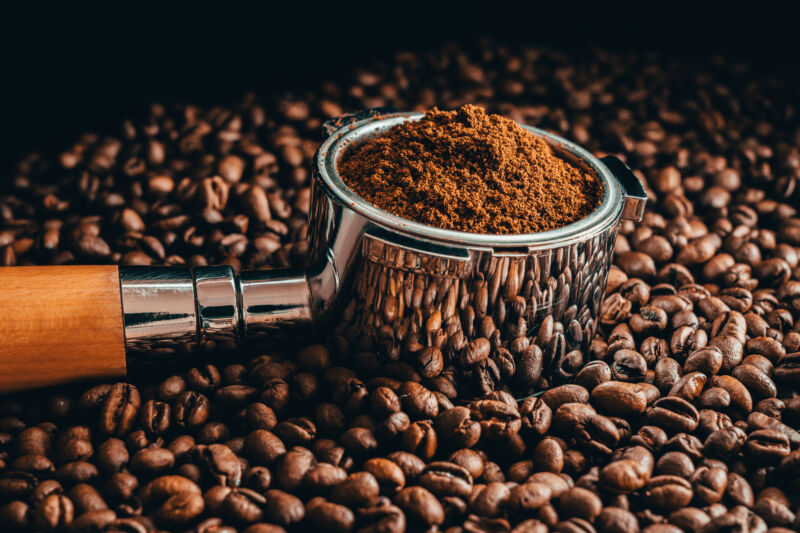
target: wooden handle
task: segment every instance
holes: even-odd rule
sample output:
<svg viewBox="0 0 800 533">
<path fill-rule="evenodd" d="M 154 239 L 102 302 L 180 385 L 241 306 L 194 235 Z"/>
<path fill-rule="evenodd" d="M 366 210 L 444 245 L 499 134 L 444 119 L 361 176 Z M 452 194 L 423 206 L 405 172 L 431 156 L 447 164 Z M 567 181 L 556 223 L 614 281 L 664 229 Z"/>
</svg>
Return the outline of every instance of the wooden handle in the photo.
<svg viewBox="0 0 800 533">
<path fill-rule="evenodd" d="M 114 266 L 45 266 L 41 267 L 12 267 L 0 268 L 0 392 L 9 392 L 82 380 L 118 377 L 124 375 L 126 368 L 124 336 L 118 267 Z"/>
</svg>

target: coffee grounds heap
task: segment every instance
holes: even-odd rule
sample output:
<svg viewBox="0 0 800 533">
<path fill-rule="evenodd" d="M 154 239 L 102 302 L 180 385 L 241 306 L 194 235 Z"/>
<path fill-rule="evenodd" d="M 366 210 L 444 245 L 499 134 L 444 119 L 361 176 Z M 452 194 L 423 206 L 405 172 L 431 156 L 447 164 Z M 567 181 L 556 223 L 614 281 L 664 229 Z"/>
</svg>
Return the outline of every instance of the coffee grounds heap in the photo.
<svg viewBox="0 0 800 533">
<path fill-rule="evenodd" d="M 597 175 L 579 169 L 559 157 L 544 140 L 530 133 L 511 120 L 495 114 L 488 114 L 480 107 L 465 105 L 454 111 L 429 110 L 421 120 L 405 122 L 345 152 L 339 164 L 339 172 L 344 182 L 357 194 L 374 205 L 395 215 L 440 228 L 476 233 L 513 234 L 540 232 L 559 228 L 584 218 L 599 205 L 603 190 Z"/>
</svg>

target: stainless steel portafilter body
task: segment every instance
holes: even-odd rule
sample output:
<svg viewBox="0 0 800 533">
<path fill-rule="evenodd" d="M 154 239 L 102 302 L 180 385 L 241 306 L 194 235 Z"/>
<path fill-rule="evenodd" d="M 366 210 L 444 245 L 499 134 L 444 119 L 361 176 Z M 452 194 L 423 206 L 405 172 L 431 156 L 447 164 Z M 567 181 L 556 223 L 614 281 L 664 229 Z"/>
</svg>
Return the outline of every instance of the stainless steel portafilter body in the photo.
<svg viewBox="0 0 800 533">
<path fill-rule="evenodd" d="M 229 267 L 120 267 L 127 357 L 272 341 L 295 329 L 324 324 L 341 355 L 359 366 L 369 357 L 398 362 L 398 368 L 427 346 L 437 346 L 445 356 L 445 371 L 431 378 L 440 389 L 451 387 L 462 395 L 478 394 L 502 388 L 523 395 L 573 374 L 584 364 L 583 356 L 594 333 L 620 220 L 641 220 L 646 199 L 643 187 L 627 167 L 614 157 L 599 159 L 572 142 L 537 128 L 522 126 L 547 142 L 561 157 L 597 175 L 604 188 L 602 203 L 587 217 L 565 227 L 540 233 L 509 235 L 476 234 L 436 228 L 394 216 L 362 200 L 345 185 L 337 171 L 338 158 L 349 147 L 405 121 L 419 120 L 421 113 L 397 113 L 346 123 L 329 135 L 316 152 L 312 170 L 312 195 L 306 266 L 303 270 L 261 270 L 236 273 Z M 477 361 L 463 355 L 481 337 L 490 342 L 489 354 Z"/>
</svg>

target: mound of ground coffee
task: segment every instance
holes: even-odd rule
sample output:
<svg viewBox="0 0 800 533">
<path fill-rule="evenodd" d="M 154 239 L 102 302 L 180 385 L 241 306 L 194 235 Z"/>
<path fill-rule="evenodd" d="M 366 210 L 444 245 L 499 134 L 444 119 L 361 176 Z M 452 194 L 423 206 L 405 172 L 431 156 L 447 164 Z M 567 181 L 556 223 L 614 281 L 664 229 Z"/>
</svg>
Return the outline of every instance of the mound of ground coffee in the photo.
<svg viewBox="0 0 800 533">
<path fill-rule="evenodd" d="M 559 228 L 585 217 L 597 207 L 602 195 L 602 186 L 597 176 L 577 168 L 559 157 L 544 140 L 530 133 L 511 120 L 485 111 L 473 105 L 466 105 L 454 111 L 429 110 L 421 120 L 405 122 L 372 139 L 347 151 L 339 164 L 339 173 L 346 184 L 357 194 L 374 205 L 395 215 L 441 228 L 477 233 L 510 234 L 539 232 Z"/>
</svg>

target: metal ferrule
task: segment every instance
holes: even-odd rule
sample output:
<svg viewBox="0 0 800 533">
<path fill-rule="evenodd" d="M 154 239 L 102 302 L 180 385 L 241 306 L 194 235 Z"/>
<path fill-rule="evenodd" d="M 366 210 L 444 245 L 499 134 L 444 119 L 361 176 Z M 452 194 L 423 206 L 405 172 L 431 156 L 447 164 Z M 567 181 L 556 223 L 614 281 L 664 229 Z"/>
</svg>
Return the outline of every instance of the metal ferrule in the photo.
<svg viewBox="0 0 800 533">
<path fill-rule="evenodd" d="M 233 348 L 247 342 L 263 342 L 266 337 L 277 336 L 278 324 L 285 333 L 291 326 L 298 327 L 309 326 L 311 321 L 309 284 L 302 272 L 287 275 L 285 271 L 250 271 L 237 275 L 230 266 L 191 267 L 166 267 L 120 266 L 120 278 L 126 350 L 129 357 L 154 356 L 220 348 Z"/>
</svg>

